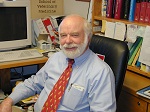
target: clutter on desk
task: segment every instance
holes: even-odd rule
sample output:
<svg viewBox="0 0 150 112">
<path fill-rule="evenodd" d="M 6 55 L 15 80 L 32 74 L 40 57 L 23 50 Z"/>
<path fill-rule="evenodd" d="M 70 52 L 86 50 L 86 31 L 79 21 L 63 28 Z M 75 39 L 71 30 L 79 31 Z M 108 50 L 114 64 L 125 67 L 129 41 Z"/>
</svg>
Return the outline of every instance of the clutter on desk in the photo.
<svg viewBox="0 0 150 112">
<path fill-rule="evenodd" d="M 7 97 L 1 89 L 0 90 L 0 103 Z"/>
<path fill-rule="evenodd" d="M 59 38 L 58 31 L 58 27 L 60 23 L 65 16 L 61 15 L 57 15 L 55 16 L 49 16 L 42 18 L 33 19 L 32 21 L 33 35 L 31 35 L 35 38 L 32 38 L 33 46 L 37 47 L 38 50 L 42 53 L 49 57 L 49 55 L 56 52 L 60 50 Z"/>
</svg>

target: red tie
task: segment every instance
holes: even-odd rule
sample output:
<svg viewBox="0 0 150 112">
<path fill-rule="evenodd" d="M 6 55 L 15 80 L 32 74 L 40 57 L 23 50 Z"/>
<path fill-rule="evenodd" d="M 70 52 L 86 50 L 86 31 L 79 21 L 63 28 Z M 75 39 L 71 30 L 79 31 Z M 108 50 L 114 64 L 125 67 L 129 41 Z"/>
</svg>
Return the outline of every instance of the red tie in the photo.
<svg viewBox="0 0 150 112">
<path fill-rule="evenodd" d="M 43 107 L 42 112 L 56 112 L 57 109 L 59 105 L 61 99 L 64 93 L 64 92 L 69 80 L 71 72 L 72 72 L 72 65 L 74 62 L 74 60 L 73 59 L 69 59 L 68 62 L 68 66 L 62 74 L 57 82 L 54 86 L 47 99 Z"/>
</svg>

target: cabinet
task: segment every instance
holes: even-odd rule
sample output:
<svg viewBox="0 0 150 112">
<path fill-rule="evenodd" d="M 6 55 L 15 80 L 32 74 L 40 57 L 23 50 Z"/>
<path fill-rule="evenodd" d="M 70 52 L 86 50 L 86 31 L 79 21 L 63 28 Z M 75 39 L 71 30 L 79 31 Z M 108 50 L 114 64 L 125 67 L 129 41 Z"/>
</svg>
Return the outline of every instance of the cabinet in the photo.
<svg viewBox="0 0 150 112">
<path fill-rule="evenodd" d="M 141 71 L 141 74 L 139 69 L 128 66 L 128 68 L 126 72 L 125 78 L 123 86 L 121 93 L 121 94 L 117 103 L 117 112 L 136 112 L 134 111 L 139 112 L 150 112 L 150 100 L 146 98 L 139 96 L 136 94 L 136 91 L 149 85 L 150 85 L 150 74 L 144 73 Z"/>
<path fill-rule="evenodd" d="M 146 73 L 142 71 L 135 67 L 128 66 L 126 73 L 126 74 L 122 90 L 120 97 L 117 103 L 117 112 L 150 112 L 150 100 L 143 97 L 137 95 L 136 92 L 136 91 L 149 85 L 150 85 L 150 73 Z M 108 18 L 101 16 L 101 8 L 102 0 L 93 0 L 93 5 L 92 20 L 93 34 L 98 33 L 100 33 L 100 31 L 94 31 L 95 27 L 101 26 L 102 24 L 102 20 L 104 20 L 112 22 L 122 22 L 126 24 L 135 24 L 139 26 L 143 26 L 150 25 L 150 24 L 135 22 L 131 22 L 127 20 L 119 19 Z M 95 21 L 98 21 L 99 24 L 95 24 Z"/>
</svg>

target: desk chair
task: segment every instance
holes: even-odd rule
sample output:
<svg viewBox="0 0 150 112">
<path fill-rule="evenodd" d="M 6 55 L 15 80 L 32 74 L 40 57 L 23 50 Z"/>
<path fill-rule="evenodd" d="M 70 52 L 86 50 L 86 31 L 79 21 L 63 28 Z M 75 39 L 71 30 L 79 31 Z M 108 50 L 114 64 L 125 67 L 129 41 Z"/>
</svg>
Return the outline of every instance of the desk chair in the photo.
<svg viewBox="0 0 150 112">
<path fill-rule="evenodd" d="M 105 55 L 105 61 L 111 68 L 114 73 L 115 77 L 115 82 L 116 86 L 115 84 L 116 90 L 116 100 L 118 100 L 119 96 L 120 95 L 123 84 L 124 79 L 126 71 L 128 59 L 129 52 L 127 44 L 125 42 L 121 41 L 106 37 L 95 35 L 93 35 L 90 43 L 90 49 L 94 52 L 100 54 Z"/>
</svg>

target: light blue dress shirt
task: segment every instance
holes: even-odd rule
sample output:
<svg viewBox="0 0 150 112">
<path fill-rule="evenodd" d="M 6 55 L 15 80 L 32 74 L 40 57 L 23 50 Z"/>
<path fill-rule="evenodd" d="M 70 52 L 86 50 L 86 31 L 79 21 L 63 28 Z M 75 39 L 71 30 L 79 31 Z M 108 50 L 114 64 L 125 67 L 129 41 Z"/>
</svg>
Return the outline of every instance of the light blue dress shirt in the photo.
<svg viewBox="0 0 150 112">
<path fill-rule="evenodd" d="M 89 49 L 83 54 L 83 55 L 75 59 L 75 63 L 73 65 L 73 70 L 67 87 L 61 101 L 59 106 L 57 112 L 107 112 L 115 112 L 116 110 L 115 88 L 115 82 L 114 75 L 112 71 L 108 65 L 105 62 L 98 58 L 98 56 Z M 13 93 L 11 93 L 9 97 L 13 98 L 14 104 L 23 99 L 36 94 L 40 94 L 40 95 L 37 101 L 34 106 L 34 111 L 36 112 L 40 112 L 47 98 L 55 83 L 56 83 L 60 76 L 67 66 L 67 58 L 63 53 L 61 50 L 60 52 L 56 53 L 48 59 L 47 63 L 38 71 L 36 75 L 34 75 L 30 78 L 24 81 L 24 83 L 19 84 L 15 89 Z"/>
</svg>

